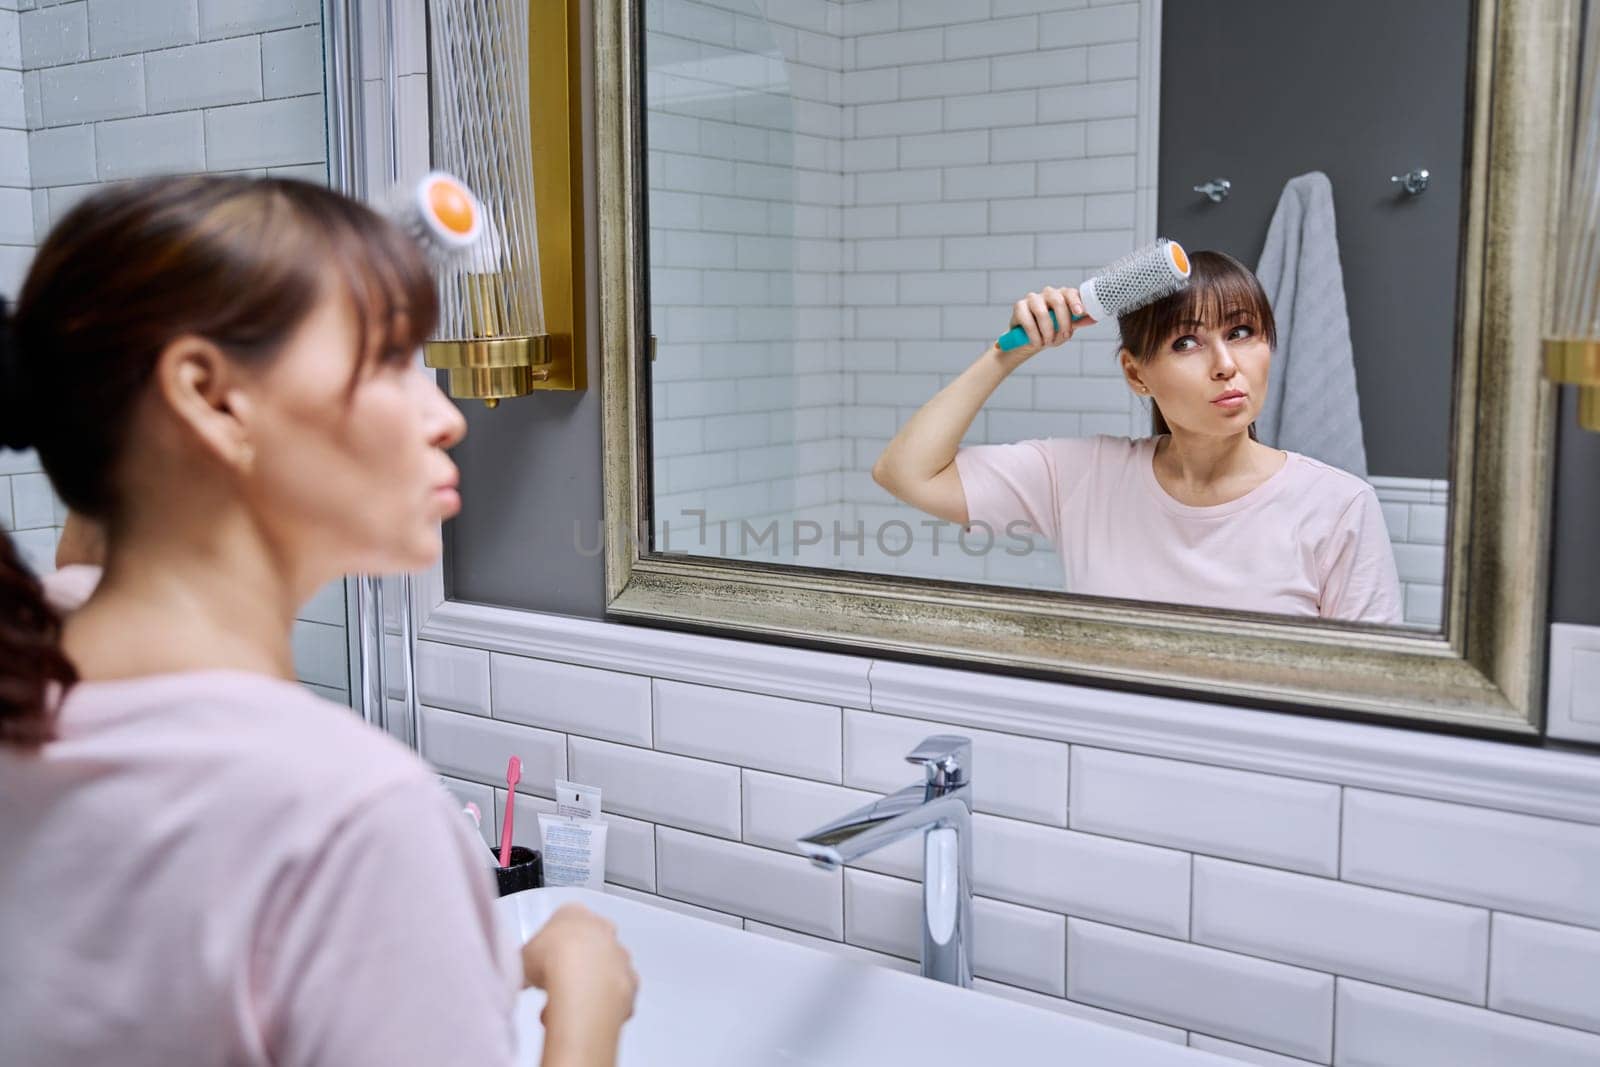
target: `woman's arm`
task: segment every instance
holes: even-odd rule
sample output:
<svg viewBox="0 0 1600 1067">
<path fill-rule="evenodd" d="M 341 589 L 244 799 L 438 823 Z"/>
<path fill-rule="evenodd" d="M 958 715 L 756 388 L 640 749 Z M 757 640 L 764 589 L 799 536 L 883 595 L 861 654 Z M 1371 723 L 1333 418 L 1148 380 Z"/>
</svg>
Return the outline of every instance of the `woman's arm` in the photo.
<svg viewBox="0 0 1600 1067">
<path fill-rule="evenodd" d="M 1046 287 L 1041 293 L 1030 293 L 1014 305 L 1011 324 L 1024 327 L 1029 343 L 1005 353 L 993 344 L 955 380 L 941 390 L 908 420 L 886 447 L 872 468 L 873 480 L 897 498 L 936 517 L 963 525 L 969 521 L 967 500 L 954 461 L 961 440 L 985 402 L 1012 371 L 1044 348 L 1058 346 L 1070 338 L 1077 326 L 1093 321 L 1085 319 L 1073 324 L 1071 316 L 1084 314 L 1077 290 Z M 1058 325 L 1052 323 L 1051 310 Z"/>
</svg>

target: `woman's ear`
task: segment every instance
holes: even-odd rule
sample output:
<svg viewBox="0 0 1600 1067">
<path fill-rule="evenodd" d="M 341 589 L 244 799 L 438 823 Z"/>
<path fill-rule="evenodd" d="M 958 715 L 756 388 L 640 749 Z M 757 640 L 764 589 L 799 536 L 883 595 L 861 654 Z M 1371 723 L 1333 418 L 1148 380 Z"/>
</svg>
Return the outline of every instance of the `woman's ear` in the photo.
<svg viewBox="0 0 1600 1067">
<path fill-rule="evenodd" d="M 203 449 L 227 467 L 247 470 L 253 461 L 253 447 L 243 413 L 238 369 L 213 342 L 187 334 L 170 342 L 158 357 L 155 369 L 157 393 L 178 424 Z"/>
<path fill-rule="evenodd" d="M 1137 394 L 1141 396 L 1149 396 L 1150 392 L 1141 375 L 1138 361 L 1128 348 L 1121 348 L 1118 356 L 1124 376 L 1130 388 Z"/>
</svg>

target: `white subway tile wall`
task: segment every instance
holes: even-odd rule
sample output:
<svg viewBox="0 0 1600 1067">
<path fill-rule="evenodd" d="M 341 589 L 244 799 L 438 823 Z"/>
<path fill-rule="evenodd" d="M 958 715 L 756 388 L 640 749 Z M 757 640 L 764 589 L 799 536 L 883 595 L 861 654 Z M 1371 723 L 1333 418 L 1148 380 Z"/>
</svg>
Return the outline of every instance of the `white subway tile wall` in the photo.
<svg viewBox="0 0 1600 1067">
<path fill-rule="evenodd" d="M 1404 623 L 1418 627 L 1437 628 L 1442 625 L 1444 595 L 1445 553 L 1449 507 L 1449 484 L 1448 480 L 1373 476 L 1369 480 L 1377 493 L 1394 548 L 1402 586 Z"/>
<path fill-rule="evenodd" d="M 1513 1065 L 1548 1067 L 1590 1067 L 1600 1061 L 1600 1035 L 1360 982 L 1339 977 L 1336 1003 L 1338 1064 L 1359 1067 L 1502 1067 Z"/>
<path fill-rule="evenodd" d="M 1065 977 L 1061 964 L 1067 941 L 1064 917 L 979 896 L 974 899 L 973 972 L 996 981 L 1058 996 L 1065 995 Z M 852 943 L 909 959 L 921 956 L 921 886 L 914 881 L 851 869 L 845 871 L 845 939 Z"/>
<path fill-rule="evenodd" d="M 1344 793 L 1341 876 L 1344 880 L 1600 929 L 1600 827 L 1351 788 Z"/>
<path fill-rule="evenodd" d="M 1494 916 L 1488 998 L 1489 1008 L 1600 1033 L 1600 932 L 1501 913 Z"/>
<path fill-rule="evenodd" d="M 902 757 L 924 736 L 947 731 L 974 739 L 976 969 L 984 990 L 1259 1064 L 1580 1063 L 1600 1049 L 1600 1019 L 1591 993 L 1600 977 L 1600 916 L 1585 889 L 1600 883 L 1600 827 L 1310 780 L 966 727 L 855 706 L 811 703 L 732 684 L 727 642 L 685 635 L 629 634 L 633 628 L 565 620 L 540 641 L 546 660 L 422 642 L 422 661 L 460 663 L 431 677 L 428 699 L 467 709 L 425 708 L 424 752 L 464 800 L 502 784 L 506 756 L 516 751 L 529 767 L 519 798 L 518 839 L 527 841 L 556 772 L 602 786 L 615 840 L 606 879 L 619 892 L 762 933 L 905 969 L 919 956 L 920 842 L 908 839 L 839 872 L 819 871 L 796 853 L 794 838 L 917 777 Z M 563 642 L 591 651 L 599 638 L 624 671 L 559 662 Z M 674 661 L 671 679 L 650 676 L 645 650 Z M 1464 1052 L 1457 1030 L 1507 1053 Z M 1437 1033 L 1449 1053 L 1415 1059 Z M 766 665 L 773 650 L 749 645 Z"/>
<path fill-rule="evenodd" d="M 36 12 L 18 13 L 12 5 L 0 5 L 0 296 L 15 299 L 34 245 L 32 182 L 30 177 L 27 111 L 23 69 L 21 28 L 24 18 L 30 22 L 30 32 L 39 32 L 32 19 Z M 0 496 L 7 498 L 0 506 L 0 520 L 9 528 L 10 488 L 0 476 Z"/>
<path fill-rule="evenodd" d="M 1247 1044 L 1323 1063 L 1329 1062 L 1332 1053 L 1334 977 L 1327 974 L 1073 918 L 1068 921 L 1067 988 L 1072 999 L 1190 1029 L 1198 1029 Z"/>
<path fill-rule="evenodd" d="M 320 5 L 313 0 L 144 0 L 135 8 L 122 0 L 73 0 L 19 13 L 0 13 L 0 42 L 17 38 L 13 65 L 0 43 L 0 67 L 20 70 L 31 153 L 39 153 L 40 167 L 29 188 L 51 192 L 149 173 L 304 168 L 300 174 L 322 181 L 326 157 L 322 112 Z M 76 198 L 50 196 L 43 223 L 47 228 Z M 18 31 L 7 31 L 8 18 L 17 22 Z M 0 95 L 9 83 L 0 78 Z"/>
<path fill-rule="evenodd" d="M 1489 956 L 1489 911 L 1346 884 L 1326 877 L 1312 877 L 1198 856 L 1194 860 L 1192 941 L 1480 1005 L 1485 1001 L 1484 976 Z"/>
<path fill-rule="evenodd" d="M 1046 995 L 976 976 L 972 987 L 976 990 L 1074 1017 L 1123 1029 L 1173 1044 L 1185 1044 L 1187 1035 L 1184 1030 L 1132 1016 L 1095 1007 L 1062 997 Z"/>
<path fill-rule="evenodd" d="M 841 708 L 777 697 L 756 697 L 733 690 L 657 680 L 653 695 L 655 747 L 660 750 L 743 764 L 751 767 L 830 782 L 840 782 L 842 743 Z"/>
<path fill-rule="evenodd" d="M 10 532 L 20 551 L 23 559 L 37 574 L 54 570 L 54 556 L 61 520 L 62 507 L 53 492 L 34 452 L 17 453 L 0 450 L 0 527 Z"/>
<path fill-rule="evenodd" d="M 1327 876 L 1338 874 L 1340 790 L 1331 785 L 1077 746 L 1072 753 L 1071 825 L 1086 831 Z"/>
<path fill-rule="evenodd" d="M 171 172 L 265 173 L 326 182 L 320 5 L 316 0 L 81 0 L 52 3 L 0 2 L 0 295 L 15 298 L 37 242 L 77 201 L 105 182 Z M 51 571 L 63 515 L 34 456 L 0 454 L 0 525 L 13 530 L 33 569 Z M 297 675 L 322 696 L 349 703 L 348 649 L 342 583 L 335 583 L 302 613 L 294 632 Z M 407 55 L 415 55 L 415 34 L 409 35 Z"/>
</svg>

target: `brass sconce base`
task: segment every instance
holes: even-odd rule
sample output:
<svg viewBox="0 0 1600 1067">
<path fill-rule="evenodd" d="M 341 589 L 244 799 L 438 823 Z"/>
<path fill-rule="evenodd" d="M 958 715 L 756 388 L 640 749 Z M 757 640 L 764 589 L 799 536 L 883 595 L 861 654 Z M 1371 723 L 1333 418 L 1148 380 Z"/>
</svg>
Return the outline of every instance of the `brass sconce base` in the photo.
<svg viewBox="0 0 1600 1067">
<path fill-rule="evenodd" d="M 535 388 L 535 382 L 542 381 L 547 372 L 544 368 L 511 367 L 482 369 L 467 368 L 448 371 L 448 390 L 451 396 L 459 398 L 478 398 L 483 400 L 485 406 L 492 409 L 498 406 L 500 400 L 527 395 Z"/>
<path fill-rule="evenodd" d="M 500 400 L 529 394 L 549 378 L 552 372 L 552 339 L 545 334 L 540 336 L 436 341 L 427 343 L 424 350 L 425 366 L 448 371 L 448 391 L 452 397 L 482 399 L 488 407 L 495 408 Z"/>
<path fill-rule="evenodd" d="M 1580 427 L 1588 431 L 1600 433 L 1600 386 L 1581 387 L 1578 392 L 1578 419 Z"/>
</svg>

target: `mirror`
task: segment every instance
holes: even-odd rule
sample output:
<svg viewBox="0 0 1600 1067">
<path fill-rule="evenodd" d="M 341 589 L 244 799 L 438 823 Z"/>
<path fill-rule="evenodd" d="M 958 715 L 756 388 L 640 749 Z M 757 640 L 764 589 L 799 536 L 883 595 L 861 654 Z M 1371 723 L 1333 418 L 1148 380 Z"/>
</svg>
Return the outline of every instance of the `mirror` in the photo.
<svg viewBox="0 0 1600 1067">
<path fill-rule="evenodd" d="M 652 533 L 657 551 L 1436 630 L 1443 624 L 1446 546 L 1473 12 L 1471 0 L 1370 0 L 1311 9 L 1264 0 L 1083 5 L 1075 0 L 768 2 L 764 0 L 652 0 L 643 5 L 650 412 Z M 1213 321 L 1180 328 L 1181 293 L 1123 321 L 1139 332 L 1139 358 L 1123 361 L 1117 319 L 1087 326 L 1022 362 L 984 350 L 1013 323 L 1013 304 L 1051 286 L 1072 287 L 1160 235 L 1195 254 L 1194 305 Z M 1161 438 L 1151 428 L 1157 406 L 1172 429 Z"/>
<path fill-rule="evenodd" d="M 1542 714 L 1553 392 L 1540 376 L 1541 320 L 1570 139 L 1578 4 L 1568 0 L 1339 5 L 1327 13 L 1250 0 L 1181 4 L 898 0 L 622 0 L 596 6 L 596 102 L 607 616 L 846 651 L 1221 700 L 1530 735 Z M 1026 293 L 1074 285 L 1161 236 L 1188 246 L 1197 314 L 1173 314 L 1173 300 L 1127 315 L 1125 275 L 1102 276 L 1116 313 L 1004 368 L 990 349 Z M 1240 388 L 1258 436 L 1216 432 L 1223 391 Z M 974 519 L 999 528 L 993 543 L 958 536 Z M 1149 395 L 1176 430 L 1156 436 Z"/>
</svg>

